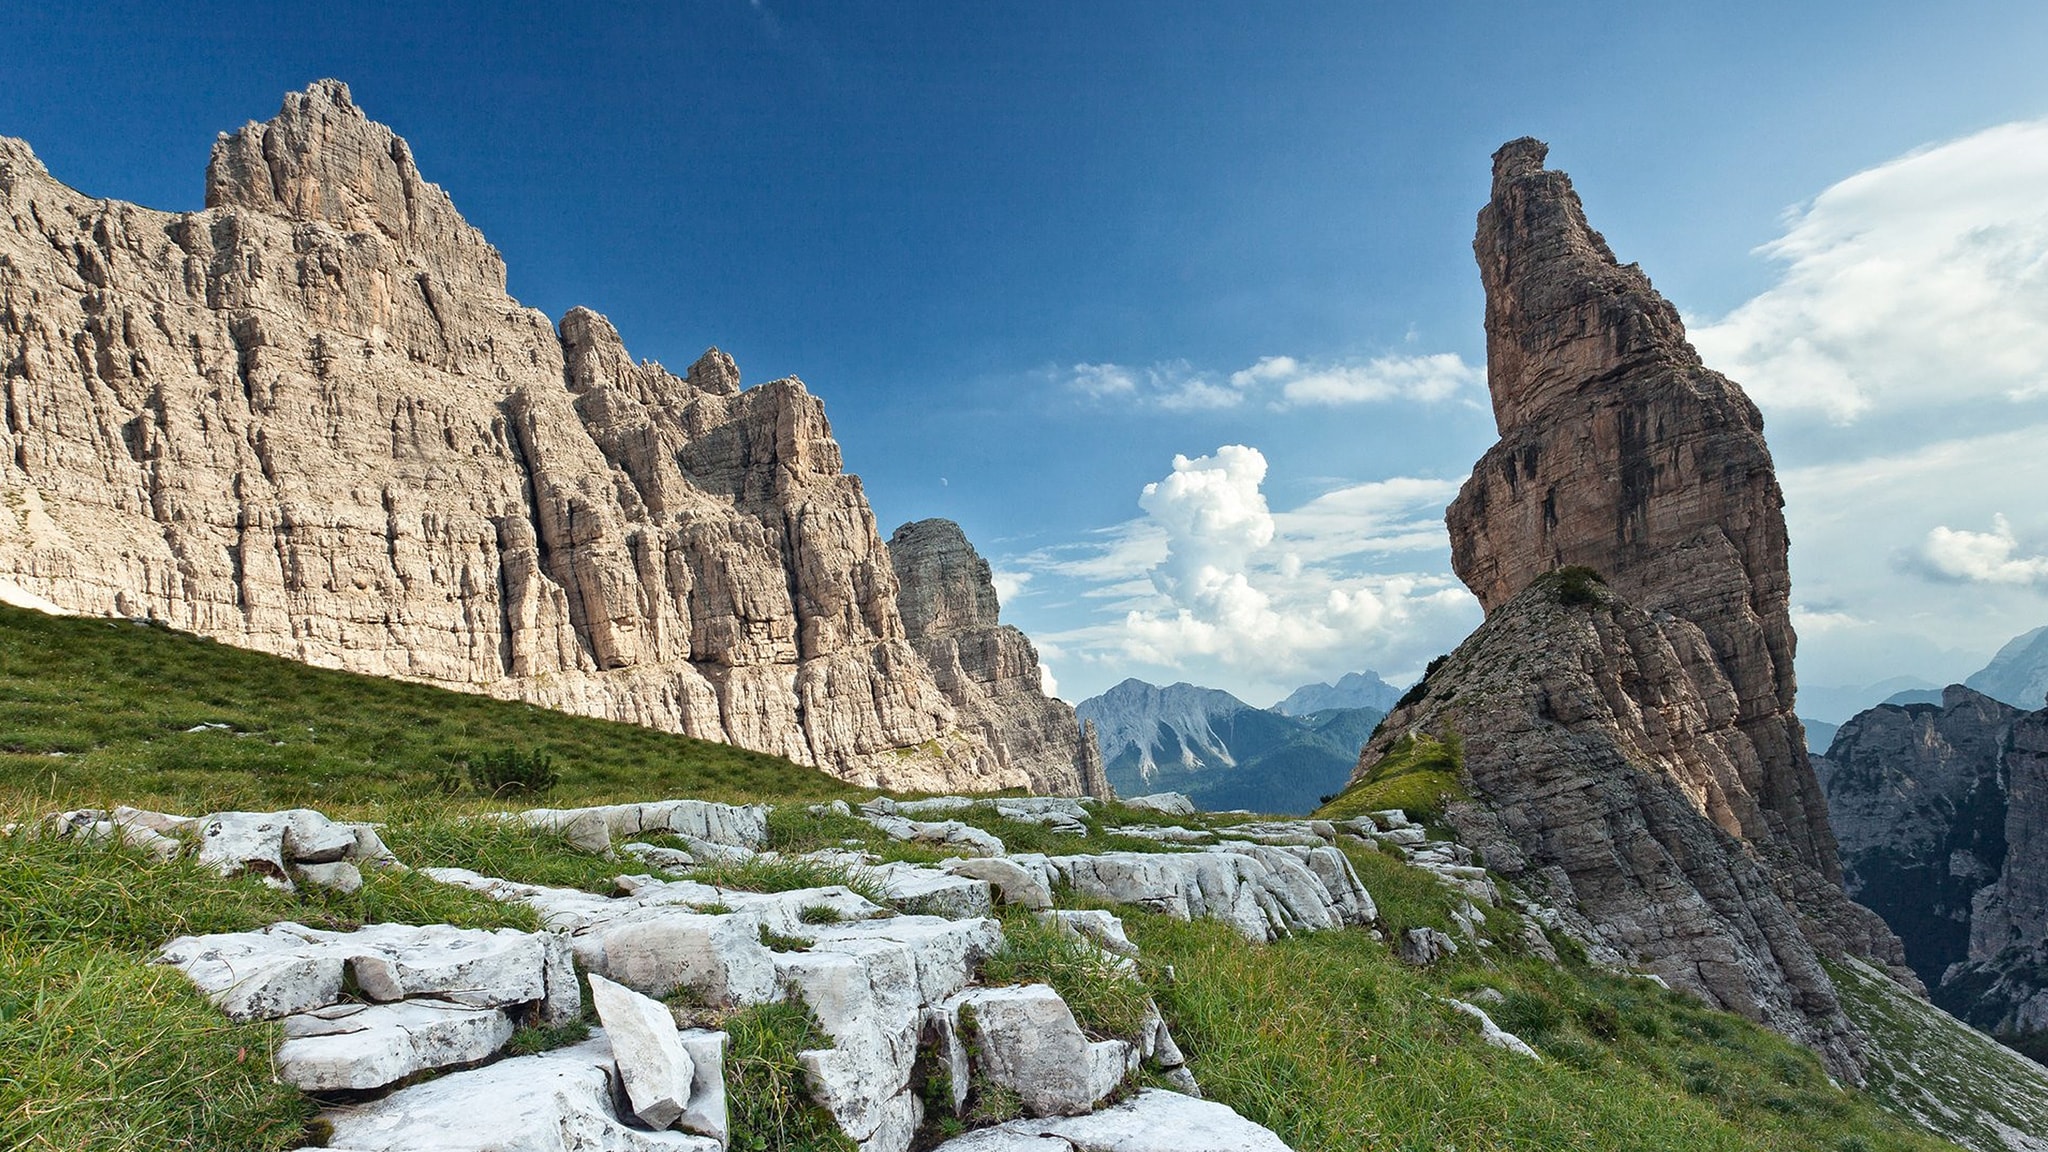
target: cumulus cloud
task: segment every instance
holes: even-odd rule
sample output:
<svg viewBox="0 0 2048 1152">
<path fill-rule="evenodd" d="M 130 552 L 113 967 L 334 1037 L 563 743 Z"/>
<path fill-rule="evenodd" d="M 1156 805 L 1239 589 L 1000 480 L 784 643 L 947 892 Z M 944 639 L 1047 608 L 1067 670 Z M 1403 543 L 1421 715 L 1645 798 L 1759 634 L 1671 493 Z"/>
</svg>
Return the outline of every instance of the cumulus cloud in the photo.
<svg viewBox="0 0 2048 1152">
<path fill-rule="evenodd" d="M 1433 404 L 1454 398 L 1483 381 L 1483 371 L 1452 352 L 1426 355 L 1377 357 L 1361 362 L 1312 362 L 1285 355 L 1263 357 L 1251 366 L 1223 375 L 1198 370 L 1186 361 L 1167 361 L 1140 368 L 1108 363 L 1077 363 L 1068 372 L 1068 386 L 1099 402 L 1129 403 L 1172 411 L 1229 410 L 1252 402 L 1274 407 L 1335 406 L 1402 401 Z"/>
<path fill-rule="evenodd" d="M 1929 532 L 1922 548 L 1922 557 L 1935 573 L 1954 580 L 1976 583 L 2015 585 L 2048 585 L 2048 555 L 2018 556 L 2020 545 L 2007 518 L 2002 513 L 1992 516 L 1992 531 L 1987 533 L 1937 526 Z"/>
<path fill-rule="evenodd" d="M 1457 481 L 1401 478 L 1338 487 L 1291 511 L 1274 512 L 1263 490 L 1270 466 L 1262 451 L 1246 445 L 1224 445 L 1205 457 L 1176 456 L 1166 477 L 1145 486 L 1138 498 L 1145 515 L 1106 534 L 1092 555 L 1068 545 L 1011 561 L 1015 565 L 1067 576 L 1088 573 L 1099 584 L 1081 594 L 1108 598 L 1093 623 L 1044 636 L 1061 660 L 1129 672 L 1132 664 L 1168 669 L 1170 676 L 1245 687 L 1248 682 L 1293 685 L 1291 678 L 1369 667 L 1396 672 L 1455 641 L 1477 619 L 1477 605 L 1456 581 L 1440 572 L 1375 571 L 1367 564 L 1423 547 L 1448 548 L 1439 517 Z"/>
<path fill-rule="evenodd" d="M 1812 412 L 1844 424 L 1870 413 L 1969 400 L 2024 400 L 2048 395 L 2048 196 L 2048 119 L 1999 126 L 1962 139 L 1917 151 L 1843 180 L 1788 216 L 1785 233 L 1759 252 L 1785 265 L 1777 284 L 1718 320 L 1692 323 L 1692 337 L 1707 362 L 1739 380 L 1767 410 Z"/>
<path fill-rule="evenodd" d="M 1059 689 L 1057 681 L 1050 667 L 1042 661 L 1037 665 L 1041 676 L 1041 688 L 1043 695 L 1049 698 L 1059 698 Z"/>
<path fill-rule="evenodd" d="M 1025 571 L 1001 570 L 992 570 L 991 580 L 1001 605 L 1008 606 L 1022 593 L 1033 576 L 1033 572 Z"/>
</svg>

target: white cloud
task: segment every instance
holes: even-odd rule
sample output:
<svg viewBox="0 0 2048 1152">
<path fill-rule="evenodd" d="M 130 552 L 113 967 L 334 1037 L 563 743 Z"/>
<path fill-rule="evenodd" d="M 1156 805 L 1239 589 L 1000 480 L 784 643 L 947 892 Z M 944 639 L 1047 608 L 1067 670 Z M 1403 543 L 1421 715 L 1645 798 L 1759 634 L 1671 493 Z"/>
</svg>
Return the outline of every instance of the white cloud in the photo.
<svg viewBox="0 0 2048 1152">
<path fill-rule="evenodd" d="M 1314 363 L 1289 356 L 1268 356 L 1225 377 L 1197 370 L 1186 361 L 1167 361 L 1140 368 L 1108 363 L 1081 363 L 1069 369 L 1068 385 L 1076 391 L 1100 402 L 1130 403 L 1172 411 L 1228 410 L 1261 400 L 1274 407 L 1333 406 L 1398 401 L 1433 403 L 1451 399 L 1483 381 L 1483 369 L 1466 364 L 1456 353 L 1377 357 L 1361 362 Z"/>
<path fill-rule="evenodd" d="M 1308 364 L 1286 356 L 1267 357 L 1231 376 L 1232 385 L 1244 389 L 1260 385 L 1277 388 L 1284 404 L 1307 406 L 1332 406 L 1381 402 L 1399 399 L 1428 403 L 1451 399 L 1468 387 L 1483 382 L 1483 370 L 1465 363 L 1456 353 L 1415 356 L 1381 356 L 1359 364 Z"/>
<path fill-rule="evenodd" d="M 1142 368 L 1109 363 L 1084 363 L 1073 365 L 1067 382 L 1071 388 L 1097 401 L 1139 404 L 1174 411 L 1226 409 L 1243 404 L 1246 395 L 1237 388 L 1219 384 L 1184 361 L 1164 361 Z"/>
<path fill-rule="evenodd" d="M 1050 549 L 1010 563 L 1070 576 L 1086 571 L 1100 584 L 1080 594 L 1109 598 L 1094 622 L 1043 637 L 1064 662 L 1144 674 L 1148 665 L 1178 679 L 1291 687 L 1297 679 L 1368 667 L 1403 668 L 1455 641 L 1478 618 L 1476 604 L 1455 580 L 1439 572 L 1365 572 L 1349 560 L 1386 557 L 1424 547 L 1448 548 L 1439 517 L 1456 481 L 1402 478 L 1339 487 L 1292 511 L 1274 513 L 1263 491 L 1269 463 L 1257 448 L 1229 444 L 1204 457 L 1175 456 L 1170 474 L 1144 488 L 1138 500 L 1147 515 L 1109 532 L 1094 556 Z M 1136 580 L 1130 566 L 1142 562 Z"/>
<path fill-rule="evenodd" d="M 2017 585 L 2048 584 L 2048 556 L 2018 556 L 2019 543 L 2007 518 L 2002 514 L 1993 514 L 1991 532 L 1985 533 L 1937 526 L 1929 532 L 1922 549 L 1923 557 L 1936 573 L 1957 580 L 1978 583 Z"/>
<path fill-rule="evenodd" d="M 1867 627 L 1871 622 L 1842 610 L 1820 610 L 1796 604 L 1790 608 L 1790 618 L 1797 633 L 1807 635 L 1839 631 L 1845 629 Z"/>
<path fill-rule="evenodd" d="M 1032 571 L 992 570 L 991 579 L 1001 605 L 1008 606 L 1020 595 L 1033 577 Z"/>
<path fill-rule="evenodd" d="M 1789 215 L 1785 234 L 1759 251 L 1785 265 L 1777 284 L 1715 322 L 1691 324 L 1693 340 L 1708 363 L 1739 380 L 1766 410 L 1808 411 L 1844 424 L 1870 413 L 1971 400 L 2022 400 L 2048 395 L 2048 195 L 2048 119 L 2004 125 L 1902 157 L 1843 180 Z"/>
<path fill-rule="evenodd" d="M 1041 677 L 1041 687 L 1043 695 L 1049 698 L 1059 698 L 1059 689 L 1057 681 L 1050 667 L 1041 660 L 1038 666 Z"/>
</svg>

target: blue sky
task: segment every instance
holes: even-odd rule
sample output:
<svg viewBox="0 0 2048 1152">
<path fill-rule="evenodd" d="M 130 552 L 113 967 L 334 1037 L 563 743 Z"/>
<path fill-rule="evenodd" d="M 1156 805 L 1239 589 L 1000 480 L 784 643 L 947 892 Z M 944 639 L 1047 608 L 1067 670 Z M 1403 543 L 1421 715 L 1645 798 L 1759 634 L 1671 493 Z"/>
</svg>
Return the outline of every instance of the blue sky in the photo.
<svg viewBox="0 0 2048 1152">
<path fill-rule="evenodd" d="M 2006 637 L 2048 621 L 2048 513 L 2040 512 L 2048 412 L 2047 8 L 2037 4 L 1442 5 L 1105 3 L 825 4 L 707 0 L 631 9 L 559 5 L 108 5 L 9 4 L 0 50 L 0 133 L 28 139 L 54 174 L 85 191 L 169 209 L 197 208 L 213 134 L 274 113 L 283 92 L 332 75 L 412 143 L 420 165 L 507 256 L 514 295 L 555 315 L 583 303 L 610 315 L 635 353 L 681 367 L 714 342 L 734 355 L 750 383 L 795 373 L 819 393 L 884 525 L 936 514 L 958 519 L 1003 575 L 1007 618 L 1039 638 L 1062 695 L 1077 700 L 1127 676 L 1212 683 L 1266 704 L 1295 684 L 1369 666 L 1397 678 L 1457 642 L 1478 614 L 1449 574 L 1439 512 L 1471 461 L 1491 442 L 1471 233 L 1494 147 L 1524 133 L 1546 138 L 1622 259 L 1639 261 L 1698 329 L 1703 352 L 1757 395 L 1787 487 L 1806 684 L 1966 675 Z"/>
</svg>

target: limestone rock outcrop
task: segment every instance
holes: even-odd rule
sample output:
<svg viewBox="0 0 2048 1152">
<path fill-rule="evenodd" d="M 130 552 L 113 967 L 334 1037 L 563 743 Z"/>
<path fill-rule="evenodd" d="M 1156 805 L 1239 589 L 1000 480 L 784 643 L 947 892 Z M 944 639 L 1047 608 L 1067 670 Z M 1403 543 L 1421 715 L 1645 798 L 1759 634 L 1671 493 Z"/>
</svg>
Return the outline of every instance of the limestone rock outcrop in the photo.
<svg viewBox="0 0 2048 1152">
<path fill-rule="evenodd" d="M 1073 706 L 1045 695 L 1038 653 L 1024 632 L 999 622 L 999 604 L 990 567 L 952 520 L 929 519 L 901 525 L 886 544 L 899 589 L 896 599 L 908 639 L 931 669 L 941 691 L 952 705 L 961 728 L 981 733 L 996 758 L 993 775 L 1026 774 L 1033 792 L 1111 797 L 1098 752 L 1083 737 Z"/>
<path fill-rule="evenodd" d="M 1500 434 L 1447 512 L 1455 569 L 1487 608 L 1487 619 L 1388 719 L 1360 758 L 1359 781 L 1409 732 L 1462 738 L 1461 780 L 1471 799 L 1450 804 L 1448 820 L 1489 867 L 1569 917 L 1627 962 L 1812 1046 L 1838 1075 L 1858 1079 L 1862 1047 L 1820 962 L 1823 955 L 1870 957 L 1916 987 L 1897 941 L 1877 917 L 1842 894 L 1836 846 L 1793 708 L 1793 647 L 1782 501 L 1756 409 L 1736 385 L 1701 364 L 1672 308 L 1634 265 L 1622 266 L 1588 223 L 1567 176 L 1543 168 L 1546 145 L 1523 138 L 1495 153 L 1492 200 L 1481 213 L 1475 247 L 1486 291 L 1489 384 Z"/>
<path fill-rule="evenodd" d="M 681 377 L 632 357 L 604 317 L 579 307 L 556 324 L 508 296 L 502 257 L 420 171 L 406 142 L 364 115 L 341 82 L 323 80 L 287 97 L 277 117 L 219 137 L 206 175 L 206 210 L 179 215 L 86 196 L 54 180 L 23 142 L 0 137 L 0 585 L 74 611 L 150 618 L 238 645 L 350 671 L 420 680 L 728 742 L 788 757 L 863 784 L 948 790 L 1060 785 L 1009 763 L 980 716 L 966 726 L 905 633 L 896 575 L 857 477 L 846 474 L 821 403 L 792 377 L 743 390 L 732 359 L 710 350 Z"/>
</svg>

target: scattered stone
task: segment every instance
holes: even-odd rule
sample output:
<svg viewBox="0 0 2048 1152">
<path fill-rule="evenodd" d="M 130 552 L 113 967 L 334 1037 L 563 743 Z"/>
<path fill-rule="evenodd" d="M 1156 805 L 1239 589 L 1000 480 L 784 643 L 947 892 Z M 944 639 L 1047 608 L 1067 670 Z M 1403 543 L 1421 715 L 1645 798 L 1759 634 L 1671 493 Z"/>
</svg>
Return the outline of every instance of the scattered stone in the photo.
<svg viewBox="0 0 2048 1152">
<path fill-rule="evenodd" d="M 722 1152 L 720 1141 L 706 1136 L 638 1129 L 619 1117 L 613 1091 L 613 1055 L 608 1037 L 599 1031 L 583 1043 L 535 1055 L 506 1059 L 474 1070 L 457 1072 L 399 1090 L 380 1099 L 329 1108 L 320 1115 L 331 1126 L 330 1147 L 365 1152 L 618 1152 Z"/>
<path fill-rule="evenodd" d="M 1068 1118 L 1020 1120 L 973 1132 L 940 1145 L 937 1152 L 1290 1152 L 1287 1145 L 1270 1131 L 1245 1119 L 1226 1106 L 1162 1090 L 1146 1089 L 1119 1105 L 1088 1115 Z"/>
<path fill-rule="evenodd" d="M 300 881 L 347 895 L 359 891 L 363 883 L 362 873 L 356 865 L 347 861 L 338 860 L 330 863 L 295 864 L 291 872 Z M 353 846 L 354 840 L 352 835 L 348 841 Z"/>
<path fill-rule="evenodd" d="M 1005 848 L 1001 840 L 986 831 L 960 821 L 921 822 L 894 815 L 871 815 L 866 817 L 871 824 L 892 838 L 900 841 L 928 843 L 984 857 L 998 857 L 1005 854 Z"/>
<path fill-rule="evenodd" d="M 1542 1058 L 1536 1051 L 1520 1038 L 1499 1028 L 1486 1012 L 1476 1005 L 1463 1000 L 1447 998 L 1443 1001 L 1456 1010 L 1474 1018 L 1479 1022 L 1483 1041 L 1489 1045 L 1521 1055 L 1540 1062 Z"/>
<path fill-rule="evenodd" d="M 729 1117 L 723 1072 L 725 1053 L 729 1039 L 727 1032 L 705 1029 L 688 1029 L 679 1033 L 682 1046 L 691 1058 L 694 1069 L 688 1106 L 675 1126 L 685 1131 L 713 1138 L 723 1147 L 729 1142 Z"/>
<path fill-rule="evenodd" d="M 1004 857 L 947 860 L 940 866 L 953 874 L 987 882 L 998 892 L 1002 903 L 1036 910 L 1050 908 L 1052 904 L 1051 893 L 1045 881 L 1036 873 Z"/>
<path fill-rule="evenodd" d="M 1160 812 L 1169 815 L 1181 816 L 1194 814 L 1198 809 L 1186 795 L 1176 792 L 1163 792 L 1123 799 L 1121 803 L 1128 807 Z"/>
<path fill-rule="evenodd" d="M 884 897 L 901 911 L 942 916 L 955 919 L 985 916 L 993 909 L 993 899 L 989 882 L 943 869 L 895 862 L 869 868 L 867 872 L 879 880 Z"/>
<path fill-rule="evenodd" d="M 1139 955 L 1139 949 L 1128 938 L 1120 918 L 1108 912 L 1100 910 L 1060 910 L 1040 911 L 1039 918 L 1057 926 L 1063 934 L 1087 941 L 1109 953 L 1120 956 L 1134 958 Z"/>
<path fill-rule="evenodd" d="M 1427 927 L 1409 928 L 1400 938 L 1398 955 L 1406 963 L 1418 967 L 1430 965 L 1447 956 L 1457 954 L 1458 946 L 1453 939 L 1438 929 Z"/>
<path fill-rule="evenodd" d="M 695 1070 L 691 1055 L 684 1048 L 673 1017 L 665 1005 L 595 974 L 588 977 L 593 1005 L 610 1043 L 622 1084 L 636 1118 L 654 1129 L 666 1129 L 682 1118 L 690 1103 Z"/>
<path fill-rule="evenodd" d="M 385 1087 L 421 1071 L 476 1063 L 493 1056 L 514 1034 L 514 1023 L 505 1011 L 420 1000 L 390 1004 L 335 1004 L 284 1018 L 284 1041 L 275 1056 L 278 1077 L 306 1091 L 369 1090 Z"/>
</svg>

